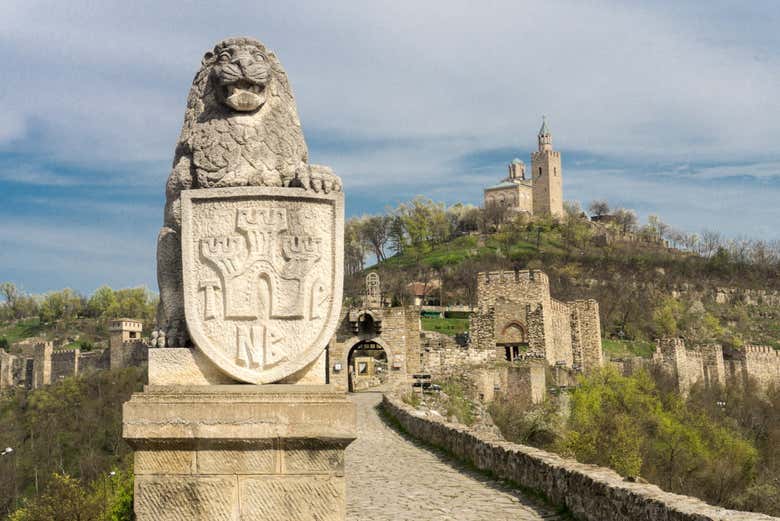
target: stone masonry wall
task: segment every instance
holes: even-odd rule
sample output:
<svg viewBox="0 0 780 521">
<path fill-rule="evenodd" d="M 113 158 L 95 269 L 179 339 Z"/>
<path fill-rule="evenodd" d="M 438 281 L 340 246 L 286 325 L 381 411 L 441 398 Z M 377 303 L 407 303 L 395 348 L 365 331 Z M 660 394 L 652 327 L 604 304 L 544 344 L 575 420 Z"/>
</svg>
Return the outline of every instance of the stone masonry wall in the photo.
<svg viewBox="0 0 780 521">
<path fill-rule="evenodd" d="M 523 330 L 527 344 L 527 354 L 532 358 L 544 358 L 551 365 L 561 362 L 568 367 L 575 367 L 587 371 L 603 365 L 603 361 L 598 303 L 593 300 L 562 302 L 551 297 L 548 276 L 541 271 L 531 270 L 485 272 L 477 274 L 477 310 L 471 315 L 470 332 L 472 345 L 477 349 L 497 351 L 501 356 L 503 338 L 508 327 L 516 327 Z"/>
<path fill-rule="evenodd" d="M 759 386 L 765 388 L 772 384 L 780 384 L 780 353 L 771 347 L 767 346 L 745 345 L 743 347 L 745 370 L 746 375 L 750 378 L 755 379 Z"/>
<path fill-rule="evenodd" d="M 72 350 L 53 351 L 51 357 L 51 370 L 50 383 L 54 383 L 61 379 L 74 376 L 79 373 L 79 366 L 78 364 L 80 352 L 77 348 Z"/>
<path fill-rule="evenodd" d="M 470 346 L 465 347 L 458 344 L 453 337 L 435 332 L 424 331 L 420 335 L 420 343 L 423 355 L 422 370 L 431 374 L 435 377 L 442 377 L 450 375 L 455 370 L 470 366 L 481 365 L 493 361 L 495 357 L 495 351 L 475 349 Z"/>
<path fill-rule="evenodd" d="M 592 299 L 587 300 L 577 300 L 569 303 L 572 316 L 572 348 L 573 356 L 579 359 L 579 363 L 575 358 L 574 363 L 580 367 L 585 374 L 604 365 L 601 337 L 601 328 L 598 302 Z"/>
<path fill-rule="evenodd" d="M 18 356 L 9 354 L 0 349 L 0 389 L 15 387 L 24 382 L 24 370 L 25 366 L 24 359 Z"/>
<path fill-rule="evenodd" d="M 658 341 L 656 351 L 653 356 L 653 361 L 675 377 L 677 381 L 678 388 L 682 394 L 686 394 L 695 383 L 702 382 L 709 388 L 729 382 L 743 384 L 750 379 L 754 380 L 760 388 L 766 389 L 770 385 L 780 385 L 780 352 L 768 346 L 745 345 L 740 351 L 729 352 L 729 360 L 724 357 L 723 347 L 716 344 L 701 346 L 697 348 L 687 348 L 683 340 L 678 338 L 663 338 Z"/>
<path fill-rule="evenodd" d="M 551 298 L 547 313 L 545 315 L 545 324 L 547 344 L 548 346 L 546 350 L 548 362 L 552 364 L 562 362 L 571 367 L 573 363 L 572 340 L 571 311 L 567 304 Z"/>
<path fill-rule="evenodd" d="M 775 518 L 761 514 L 734 511 L 709 505 L 695 498 L 664 492 L 655 485 L 627 482 L 610 469 L 580 463 L 534 448 L 493 439 L 488 434 L 472 431 L 464 426 L 424 416 L 399 400 L 385 395 L 382 406 L 411 436 L 443 449 L 482 470 L 541 494 L 554 504 L 564 506 L 579 519 L 593 521 L 779 521 Z"/>
<path fill-rule="evenodd" d="M 392 386 L 400 386 L 407 383 L 407 375 L 420 367 L 420 323 L 418 307 L 398 307 L 394 308 L 379 308 L 367 310 L 343 310 L 339 328 L 329 346 L 329 355 L 328 380 L 340 391 L 348 390 L 349 367 L 349 353 L 355 345 L 362 341 L 375 342 L 383 348 L 387 357 L 389 372 L 388 378 Z M 350 320 L 361 313 L 370 313 L 379 323 L 379 331 L 374 330 L 368 331 L 355 330 L 355 323 Z M 341 369 L 337 371 L 336 364 L 340 364 Z"/>
<path fill-rule="evenodd" d="M 110 368 L 114 369 L 132 366 L 139 366 L 145 364 L 148 360 L 148 346 L 142 342 L 135 340 L 136 341 L 118 342 L 113 342 L 110 351 Z"/>
<path fill-rule="evenodd" d="M 84 374 L 97 371 L 111 369 L 111 353 L 113 352 L 113 348 L 109 350 L 98 350 L 80 353 L 78 361 L 78 366 L 79 374 Z"/>
</svg>

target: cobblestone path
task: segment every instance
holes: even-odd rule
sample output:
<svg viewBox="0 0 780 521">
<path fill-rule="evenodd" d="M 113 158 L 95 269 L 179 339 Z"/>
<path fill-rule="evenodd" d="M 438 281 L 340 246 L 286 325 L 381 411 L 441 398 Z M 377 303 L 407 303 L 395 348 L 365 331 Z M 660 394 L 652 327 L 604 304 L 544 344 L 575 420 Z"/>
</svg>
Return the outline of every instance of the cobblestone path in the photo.
<svg viewBox="0 0 780 521">
<path fill-rule="evenodd" d="M 362 393 L 349 395 L 358 408 L 358 437 L 346 450 L 347 501 L 347 521 L 499 521 L 554 520 L 561 519 L 552 509 L 539 505 L 489 477 L 466 468 L 440 452 L 426 448 L 407 438 L 386 424 L 379 416 L 375 407 L 381 400 L 380 393 Z"/>
</svg>

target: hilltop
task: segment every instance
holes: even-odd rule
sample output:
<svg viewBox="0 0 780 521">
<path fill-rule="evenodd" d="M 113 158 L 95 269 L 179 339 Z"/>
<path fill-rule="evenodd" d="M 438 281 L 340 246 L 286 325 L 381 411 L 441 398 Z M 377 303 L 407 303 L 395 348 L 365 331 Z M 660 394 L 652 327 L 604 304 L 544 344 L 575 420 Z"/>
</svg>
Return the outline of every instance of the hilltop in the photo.
<svg viewBox="0 0 780 521">
<path fill-rule="evenodd" d="M 758 240 L 729 241 L 710 231 L 700 236 L 672 230 L 655 216 L 644 226 L 639 226 L 631 211 L 621 209 L 592 221 L 575 204 L 567 204 L 567 216 L 559 220 L 522 216 L 497 216 L 483 209 L 461 205 L 449 206 L 418 198 L 385 215 L 358 217 L 347 222 L 347 265 L 352 268 L 346 284 L 347 298 L 358 296 L 362 290 L 362 279 L 366 271 L 378 271 L 385 294 L 399 304 L 410 304 L 409 284 L 414 281 L 431 282 L 431 298 L 444 306 L 475 306 L 476 272 L 512 269 L 541 269 L 549 275 L 552 293 L 561 299 L 595 298 L 600 304 L 605 350 L 612 356 L 635 354 L 649 357 L 655 337 L 679 335 L 693 342 L 715 341 L 737 349 L 747 341 L 779 347 L 780 329 L 780 265 L 776 249 Z M 359 263 L 372 254 L 379 262 L 367 269 Z M 437 325 L 428 320 L 426 327 L 436 329 Z"/>
</svg>

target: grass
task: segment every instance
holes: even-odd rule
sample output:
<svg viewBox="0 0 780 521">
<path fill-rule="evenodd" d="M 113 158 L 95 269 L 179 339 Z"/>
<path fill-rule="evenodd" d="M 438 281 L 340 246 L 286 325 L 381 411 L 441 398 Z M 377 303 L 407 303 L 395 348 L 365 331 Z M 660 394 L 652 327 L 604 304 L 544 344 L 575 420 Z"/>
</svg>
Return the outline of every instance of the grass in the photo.
<svg viewBox="0 0 780 521">
<path fill-rule="evenodd" d="M 36 317 L 34 318 L 24 319 L 17 322 L 4 325 L 0 325 L 0 337 L 7 339 L 8 343 L 11 344 L 27 338 L 38 336 L 45 330 L 39 319 Z"/>
<path fill-rule="evenodd" d="M 469 320 L 464 318 L 448 318 L 422 317 L 421 320 L 422 329 L 426 331 L 432 331 L 454 336 L 454 335 L 466 332 L 469 328 Z"/>
<path fill-rule="evenodd" d="M 446 394 L 448 398 L 445 405 L 446 409 L 446 417 L 449 418 L 453 416 L 461 423 L 468 426 L 472 426 L 476 419 L 472 402 L 467 398 L 465 390 L 461 382 L 452 379 L 448 379 L 440 382 L 442 392 Z"/>
<path fill-rule="evenodd" d="M 651 358 L 656 346 L 651 342 L 639 340 L 630 341 L 624 340 L 603 339 L 602 344 L 605 355 L 610 358 L 625 358 L 638 356 L 644 358 Z"/>
</svg>

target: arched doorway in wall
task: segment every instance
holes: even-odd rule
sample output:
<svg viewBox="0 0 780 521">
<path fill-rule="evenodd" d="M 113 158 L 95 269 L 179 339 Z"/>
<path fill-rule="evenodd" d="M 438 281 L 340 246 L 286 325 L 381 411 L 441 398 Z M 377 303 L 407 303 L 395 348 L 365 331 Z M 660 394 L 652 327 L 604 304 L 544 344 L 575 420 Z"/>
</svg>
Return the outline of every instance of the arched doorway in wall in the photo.
<svg viewBox="0 0 780 521">
<path fill-rule="evenodd" d="M 355 344 L 349 351 L 347 360 L 348 366 L 348 386 L 349 392 L 356 392 L 378 387 L 385 383 L 389 375 L 388 354 L 378 343 L 371 340 L 362 340 Z"/>
<path fill-rule="evenodd" d="M 517 322 L 510 322 L 502 329 L 496 344 L 497 348 L 503 348 L 505 360 L 509 361 L 513 361 L 517 359 L 528 350 L 528 341 L 525 327 L 521 324 Z"/>
</svg>

